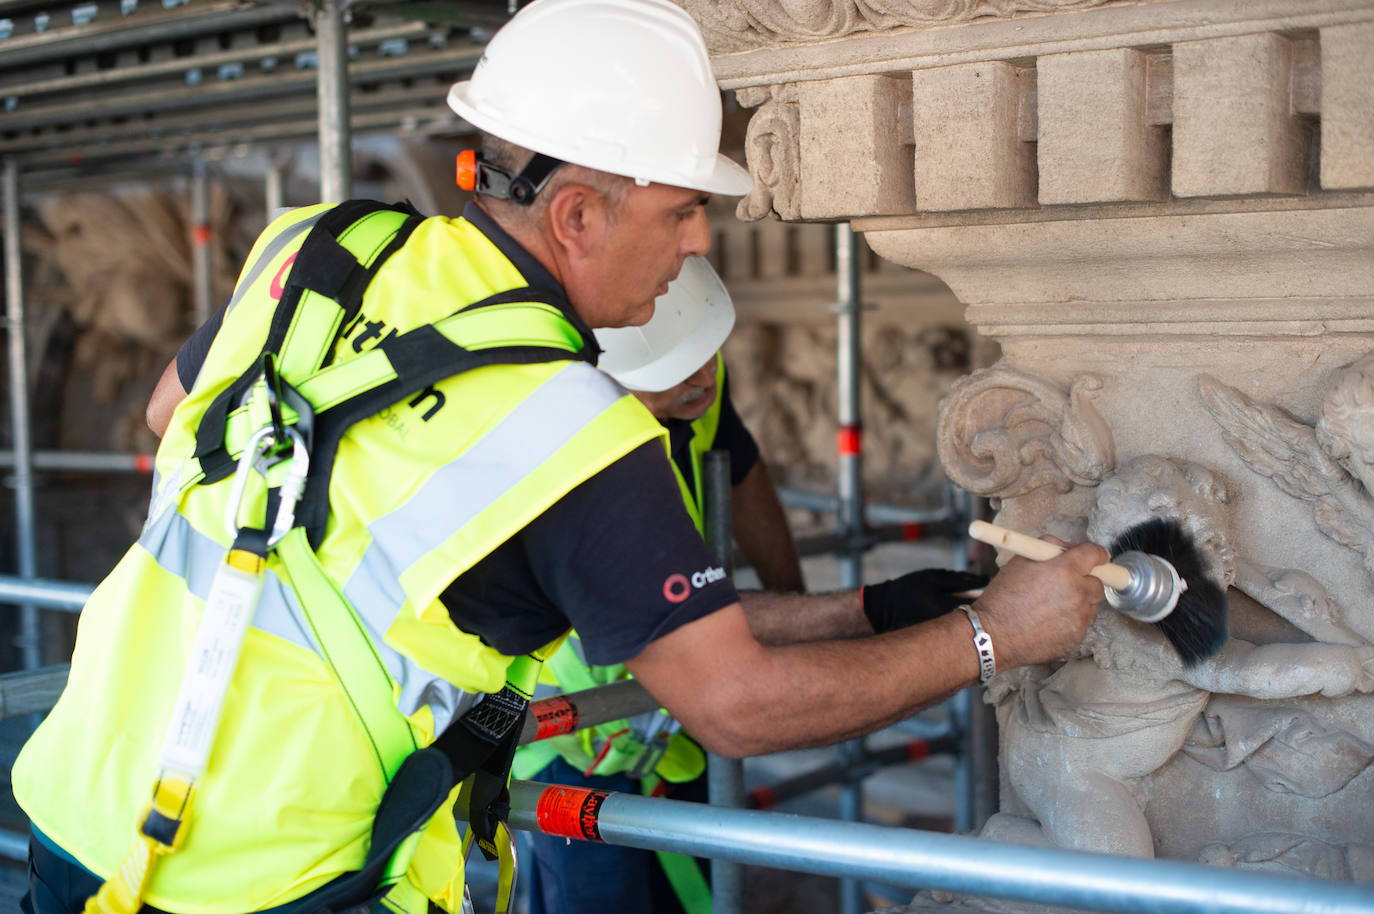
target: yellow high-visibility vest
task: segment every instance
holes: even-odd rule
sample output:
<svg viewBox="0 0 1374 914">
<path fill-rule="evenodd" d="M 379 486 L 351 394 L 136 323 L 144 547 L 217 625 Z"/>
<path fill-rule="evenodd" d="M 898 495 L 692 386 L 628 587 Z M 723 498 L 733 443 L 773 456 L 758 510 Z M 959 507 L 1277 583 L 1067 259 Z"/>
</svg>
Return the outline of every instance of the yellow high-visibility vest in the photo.
<svg viewBox="0 0 1374 914">
<path fill-rule="evenodd" d="M 387 742 L 362 728 L 281 557 L 269 555 L 263 594 L 245 643 L 184 844 L 157 868 L 146 895 L 147 904 L 188 914 L 226 914 L 272 907 L 299 897 L 361 864 L 381 792 L 407 752 L 425 745 L 483 694 L 501 690 L 511 660 L 455 626 L 439 597 L 451 581 L 585 480 L 664 431 L 639 402 L 574 354 L 581 344 L 579 332 L 554 305 L 516 301 L 450 317 L 460 306 L 528 285 L 515 264 L 468 220 L 433 217 L 404 227 L 409 234 L 370 277 L 353 321 L 320 324 L 321 309 L 300 309 L 286 334 L 338 339 L 325 369 L 293 363 L 288 346 L 280 370 L 315 408 L 380 383 L 388 365 L 375 351 L 391 337 L 429 324 L 459 345 L 532 344 L 569 348 L 569 361 L 485 366 L 437 382 L 414 398 L 387 405 L 344 433 L 326 490 L 328 513 L 313 549 L 326 576 L 357 615 L 401 725 Z M 14 794 L 37 827 L 90 871 L 107 879 L 125 856 L 157 771 L 156 756 L 203 607 L 209 575 L 229 546 L 224 519 L 231 479 L 206 482 L 196 437 L 208 408 L 260 353 L 290 269 L 311 227 L 330 206 L 296 209 L 272 223 L 253 249 L 195 385 L 176 410 L 158 453 L 153 501 L 141 537 L 93 594 L 82 614 L 68 686 L 56 706 L 22 751 L 13 771 Z M 339 237 L 364 268 L 399 235 L 404 219 L 389 209 L 360 218 Z M 234 455 L 261 418 L 258 406 L 230 410 L 224 447 Z M 267 499 L 260 493 L 241 513 L 262 517 Z"/>
</svg>

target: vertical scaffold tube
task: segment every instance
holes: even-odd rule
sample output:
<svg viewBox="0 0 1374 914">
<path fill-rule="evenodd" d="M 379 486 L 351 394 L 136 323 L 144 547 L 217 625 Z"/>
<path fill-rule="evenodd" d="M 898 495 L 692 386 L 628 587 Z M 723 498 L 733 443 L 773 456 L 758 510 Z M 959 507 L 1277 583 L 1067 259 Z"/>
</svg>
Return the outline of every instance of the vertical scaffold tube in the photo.
<svg viewBox="0 0 1374 914">
<path fill-rule="evenodd" d="M 863 584 L 863 555 L 864 513 L 862 479 L 861 364 L 861 299 L 858 240 L 849 223 L 837 225 L 835 231 L 837 290 L 837 479 L 840 526 L 850 545 L 841 556 L 841 588 L 852 589 Z M 844 821 L 860 821 L 863 815 L 862 781 L 849 780 L 841 791 L 840 816 Z M 856 879 L 844 878 L 840 885 L 841 914 L 859 914 L 863 906 L 862 886 Z M 842 763 L 856 766 L 864 754 L 863 738 L 846 742 L 840 749 Z"/>
<path fill-rule="evenodd" d="M 13 482 L 15 495 L 16 527 L 16 569 L 21 580 L 30 581 L 36 578 L 36 544 L 31 435 L 28 392 L 19 192 L 19 168 L 13 158 L 7 158 L 4 163 L 3 204 L 4 255 L 6 283 L 9 384 L 14 460 Z M 36 669 L 40 663 L 39 619 L 37 606 L 26 603 L 20 605 L 19 630 L 15 642 L 25 669 Z"/>
<path fill-rule="evenodd" d="M 210 316 L 213 307 L 212 234 L 209 217 L 209 185 L 205 160 L 200 155 L 194 158 L 191 185 L 191 237 L 193 280 L 193 313 L 196 326 L 204 324 Z"/>
<path fill-rule="evenodd" d="M 351 138 L 346 20 L 343 0 L 316 0 L 315 17 L 318 67 L 317 86 L 319 116 L 320 202 L 340 202 L 351 197 Z"/>
<path fill-rule="evenodd" d="M 973 686 L 958 693 L 945 704 L 959 738 L 959 748 L 955 768 L 955 829 L 966 833 L 979 829 L 997 809 L 998 797 L 997 750 L 997 729 L 994 712 L 983 700 L 983 686 Z M 952 544 L 952 568 L 963 572 L 969 568 L 970 544 L 966 521 L 959 525 Z M 973 495 L 958 488 L 952 495 L 955 516 L 968 520 L 975 519 Z"/>
<path fill-rule="evenodd" d="M 284 184 L 286 157 L 281 150 L 271 150 L 268 154 L 268 164 L 264 177 L 264 202 L 266 218 L 270 223 L 284 206 Z"/>
<path fill-rule="evenodd" d="M 728 575 L 733 575 L 733 536 L 732 532 L 730 455 L 726 450 L 711 450 L 704 455 L 703 468 L 706 537 L 707 543 Z M 710 805 L 742 809 L 746 803 L 742 760 L 719 757 L 713 753 L 708 756 L 708 790 Z M 742 869 L 739 864 L 723 860 L 711 860 L 712 911 L 716 914 L 739 914 L 742 908 Z"/>
</svg>

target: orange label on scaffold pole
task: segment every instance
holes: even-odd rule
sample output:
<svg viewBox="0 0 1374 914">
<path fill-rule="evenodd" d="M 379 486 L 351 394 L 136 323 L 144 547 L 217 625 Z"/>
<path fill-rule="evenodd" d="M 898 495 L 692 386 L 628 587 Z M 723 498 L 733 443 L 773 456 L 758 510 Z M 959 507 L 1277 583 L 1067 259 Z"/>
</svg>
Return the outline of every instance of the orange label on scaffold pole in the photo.
<svg viewBox="0 0 1374 914">
<path fill-rule="evenodd" d="M 576 706 L 565 696 L 559 695 L 534 702 L 531 706 L 537 725 L 535 741 L 572 732 L 577 726 L 579 716 Z"/>
<path fill-rule="evenodd" d="M 857 425 L 847 425 L 839 428 L 837 436 L 837 453 L 841 456 L 855 456 L 861 454 L 862 450 L 861 437 L 861 428 Z"/>
<path fill-rule="evenodd" d="M 609 794 L 601 791 L 555 785 L 547 788 L 541 793 L 536 806 L 537 823 L 541 831 L 547 834 L 590 841 L 601 841 L 598 820 L 600 808 Z"/>
</svg>

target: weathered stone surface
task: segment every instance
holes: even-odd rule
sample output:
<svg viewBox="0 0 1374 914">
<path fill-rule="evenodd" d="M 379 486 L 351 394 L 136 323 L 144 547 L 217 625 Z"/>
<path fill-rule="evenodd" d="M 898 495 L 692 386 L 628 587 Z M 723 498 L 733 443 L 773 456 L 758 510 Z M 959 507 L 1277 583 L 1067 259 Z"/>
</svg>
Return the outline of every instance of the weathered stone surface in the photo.
<svg viewBox="0 0 1374 914">
<path fill-rule="evenodd" d="M 1173 50 L 1173 192 L 1179 196 L 1210 196 L 1244 194 L 1300 194 L 1306 190 L 1305 158 L 1308 130 L 1291 109 L 1292 43 L 1277 34 L 1257 35 L 1178 43 Z"/>
<path fill-rule="evenodd" d="M 860 76 L 807 84 L 799 86 L 801 171 L 803 181 L 802 218 L 815 219 L 908 212 L 914 205 L 912 150 L 900 132 L 900 107 L 911 99 L 908 80 L 881 76 Z"/>
<path fill-rule="evenodd" d="M 1358 23 L 1321 29 L 1321 185 L 1327 190 L 1374 187 L 1374 110 L 1374 56 L 1370 50 L 1374 45 L 1374 23 Z"/>
<path fill-rule="evenodd" d="M 1034 72 L 999 61 L 919 70 L 912 73 L 915 148 L 915 191 L 920 210 L 939 211 L 1030 206 L 1035 200 L 1034 147 L 1022 139 L 1022 100 L 1034 83 Z"/>
<path fill-rule="evenodd" d="M 1150 124 L 1147 100 L 1148 55 L 1130 48 L 1043 56 L 1037 62 L 1039 202 L 1046 204 L 1155 200 L 1167 197 L 1168 136 L 1164 128 Z"/>
</svg>

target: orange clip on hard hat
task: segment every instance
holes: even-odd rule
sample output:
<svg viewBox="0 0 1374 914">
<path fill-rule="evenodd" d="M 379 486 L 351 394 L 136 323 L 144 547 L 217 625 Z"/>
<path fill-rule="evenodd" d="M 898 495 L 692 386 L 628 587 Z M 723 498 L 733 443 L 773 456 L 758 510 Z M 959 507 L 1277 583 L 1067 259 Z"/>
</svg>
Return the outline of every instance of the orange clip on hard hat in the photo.
<svg viewBox="0 0 1374 914">
<path fill-rule="evenodd" d="M 476 177 L 477 165 L 476 152 L 472 150 L 464 150 L 458 154 L 456 162 L 456 180 L 457 186 L 464 190 L 473 191 L 476 187 Z"/>
</svg>

